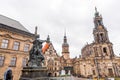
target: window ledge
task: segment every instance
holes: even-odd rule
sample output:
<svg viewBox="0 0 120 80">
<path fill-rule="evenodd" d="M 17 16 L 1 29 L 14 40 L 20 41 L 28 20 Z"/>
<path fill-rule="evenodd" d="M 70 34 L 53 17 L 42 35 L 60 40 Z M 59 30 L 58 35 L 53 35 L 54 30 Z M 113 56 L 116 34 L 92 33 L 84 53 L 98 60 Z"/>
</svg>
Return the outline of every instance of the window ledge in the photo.
<svg viewBox="0 0 120 80">
<path fill-rule="evenodd" d="M 9 65 L 9 67 L 16 67 L 16 65 Z"/>
</svg>

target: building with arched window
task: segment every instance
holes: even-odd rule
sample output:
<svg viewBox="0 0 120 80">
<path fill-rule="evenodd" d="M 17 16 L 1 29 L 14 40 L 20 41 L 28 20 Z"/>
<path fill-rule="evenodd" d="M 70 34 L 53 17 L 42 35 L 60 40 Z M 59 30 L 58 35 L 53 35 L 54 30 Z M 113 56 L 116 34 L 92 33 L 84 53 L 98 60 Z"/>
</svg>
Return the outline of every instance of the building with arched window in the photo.
<svg viewBox="0 0 120 80">
<path fill-rule="evenodd" d="M 54 48 L 54 47 L 51 41 L 50 40 L 49 34 L 47 40 L 49 41 L 47 41 L 42 49 L 44 57 L 45 57 L 45 60 L 43 65 L 46 67 L 47 67 L 48 71 L 49 72 L 47 72 L 49 77 L 56 77 L 60 75 L 59 72 L 60 74 L 60 65 L 61 67 L 60 60 L 60 56 L 59 56 Z"/>
<path fill-rule="evenodd" d="M 10 68 L 12 69 L 14 78 L 13 80 L 18 80 L 21 74 L 21 69 L 22 71 L 23 66 L 26 66 L 26 63 L 28 59 L 29 51 L 32 45 L 33 38 L 33 34 L 28 31 L 28 30 L 17 21 L 4 16 L 0 15 L 0 79 L 3 79 L 4 74 L 7 69 Z"/>
<path fill-rule="evenodd" d="M 102 17 L 97 10 L 96 8 L 96 10 L 94 20 L 94 24 L 95 26 L 93 30 L 94 40 L 94 42 L 90 44 L 87 43 L 82 49 L 81 52 L 82 53 L 81 57 L 77 58 L 74 64 L 74 71 L 76 75 L 86 77 L 113 77 L 120 76 L 120 58 L 114 54 L 113 48 L 113 44 L 110 41 L 108 36 L 108 32 L 106 28 L 103 23 Z"/>
</svg>

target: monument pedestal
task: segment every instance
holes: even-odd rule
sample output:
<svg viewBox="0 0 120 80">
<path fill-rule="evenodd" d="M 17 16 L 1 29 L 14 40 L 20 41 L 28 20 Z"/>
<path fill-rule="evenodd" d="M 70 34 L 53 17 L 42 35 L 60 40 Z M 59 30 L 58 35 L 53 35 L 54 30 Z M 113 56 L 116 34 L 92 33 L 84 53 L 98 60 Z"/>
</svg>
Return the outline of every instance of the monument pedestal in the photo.
<svg viewBox="0 0 120 80">
<path fill-rule="evenodd" d="M 47 68 L 45 67 L 24 67 L 22 71 L 22 76 L 21 74 L 20 80 L 49 80 L 47 76 Z"/>
</svg>

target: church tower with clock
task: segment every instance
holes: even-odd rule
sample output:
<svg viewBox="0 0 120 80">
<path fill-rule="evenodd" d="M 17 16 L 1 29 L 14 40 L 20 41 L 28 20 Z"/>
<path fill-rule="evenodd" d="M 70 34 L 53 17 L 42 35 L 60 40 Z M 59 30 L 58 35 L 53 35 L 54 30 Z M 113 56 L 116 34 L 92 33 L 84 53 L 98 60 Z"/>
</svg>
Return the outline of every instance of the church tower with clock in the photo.
<svg viewBox="0 0 120 80">
<path fill-rule="evenodd" d="M 69 44 L 67 42 L 67 38 L 66 33 L 65 33 L 62 46 L 62 55 L 64 58 L 65 59 L 69 59 L 70 58 L 69 51 Z"/>
</svg>

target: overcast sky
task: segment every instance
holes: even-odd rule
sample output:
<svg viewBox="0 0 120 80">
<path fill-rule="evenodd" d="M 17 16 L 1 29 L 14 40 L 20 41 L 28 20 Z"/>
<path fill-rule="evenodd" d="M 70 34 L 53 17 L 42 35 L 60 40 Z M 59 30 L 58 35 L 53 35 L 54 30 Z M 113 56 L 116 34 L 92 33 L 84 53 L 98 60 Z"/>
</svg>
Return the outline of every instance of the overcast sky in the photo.
<svg viewBox="0 0 120 80">
<path fill-rule="evenodd" d="M 110 40 L 113 44 L 115 54 L 118 55 L 120 54 L 120 9 L 120 0 L 0 0 L 0 14 L 9 17 L 18 21 L 24 26 L 31 32 L 34 33 L 34 30 L 35 26 L 38 26 L 38 32 L 40 35 L 41 39 L 46 39 L 48 34 L 49 34 L 52 42 L 58 54 L 62 53 L 61 52 L 61 47 L 63 42 L 63 38 L 65 30 L 66 28 L 67 39 L 68 37 L 68 42 L 70 46 L 70 53 L 71 57 L 79 56 L 81 53 L 82 46 L 83 48 L 87 42 L 90 43 L 94 42 L 93 41 L 93 27 L 94 29 L 93 19 L 95 11 L 95 9 L 94 11 L 95 5 L 103 18 L 103 22 L 108 31 L 108 33 Z"/>
</svg>

